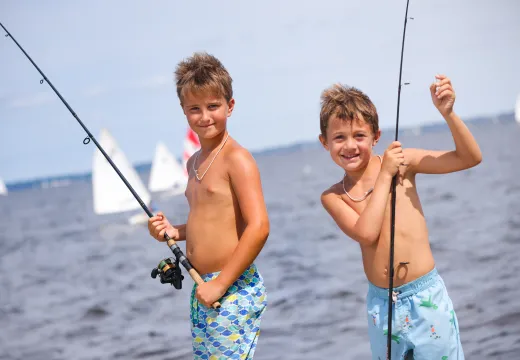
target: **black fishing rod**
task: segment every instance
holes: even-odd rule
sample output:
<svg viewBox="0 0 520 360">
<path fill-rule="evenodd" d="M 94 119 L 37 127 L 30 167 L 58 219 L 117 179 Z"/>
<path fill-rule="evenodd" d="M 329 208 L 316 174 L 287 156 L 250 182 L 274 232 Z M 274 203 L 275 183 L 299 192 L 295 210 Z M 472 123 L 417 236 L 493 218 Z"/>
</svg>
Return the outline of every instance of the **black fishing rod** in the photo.
<svg viewBox="0 0 520 360">
<path fill-rule="evenodd" d="M 390 247 L 389 256 L 389 289 L 388 312 L 387 352 L 388 360 L 391 360 L 392 325 L 393 295 L 394 264 L 394 249 L 395 227 L 396 197 L 396 192 L 397 180 L 399 175 L 399 171 L 392 179 L 391 215 Z M 407 0 L 403 32 L 400 65 L 399 80 L 397 104 L 397 112 L 395 134 L 395 141 L 398 141 L 399 121 L 399 114 L 400 98 L 402 83 L 402 72 L 404 48 L 407 22 L 408 18 L 408 12 L 409 0 Z M 407 85 L 410 83 L 406 83 L 403 85 Z"/>
<path fill-rule="evenodd" d="M 86 145 L 92 140 L 96 146 L 110 164 L 138 202 L 149 217 L 153 217 L 153 214 L 132 187 L 108 155 L 80 119 L 74 111 L 46 76 L 1 22 L 0 25 L 6 33 L 5 37 L 10 37 L 41 75 L 44 78 L 40 80 L 40 84 L 46 81 L 56 94 L 88 135 L 82 142 Z M 177 265 L 180 262 L 189 273 L 192 278 L 198 285 L 204 282 L 198 273 L 193 267 L 174 240 L 170 238 L 165 231 L 164 237 L 169 247 L 175 256 Z M 156 277 L 159 273 L 162 275 L 168 273 L 169 275 L 175 266 L 171 261 L 164 260 L 159 263 L 158 267 L 152 273 L 152 277 Z M 161 276 L 161 280 L 165 279 L 175 281 L 176 286 L 180 280 L 179 278 L 173 279 L 167 276 Z M 212 305 L 215 309 L 220 307 L 220 303 L 216 302 Z"/>
</svg>

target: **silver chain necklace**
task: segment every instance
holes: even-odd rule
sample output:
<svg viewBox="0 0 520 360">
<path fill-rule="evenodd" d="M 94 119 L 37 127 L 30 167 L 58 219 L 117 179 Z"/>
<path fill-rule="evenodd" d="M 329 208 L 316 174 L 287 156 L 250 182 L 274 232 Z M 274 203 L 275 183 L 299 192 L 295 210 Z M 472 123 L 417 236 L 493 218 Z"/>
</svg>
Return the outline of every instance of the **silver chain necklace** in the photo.
<svg viewBox="0 0 520 360">
<path fill-rule="evenodd" d="M 373 187 L 371 188 L 367 191 L 365 193 L 361 198 L 355 198 L 350 195 L 346 190 L 345 185 L 345 179 L 347 176 L 347 174 L 346 171 L 343 179 L 342 182 L 343 189 L 345 193 L 352 201 L 356 202 L 360 202 L 364 200 L 372 193 L 374 189 Z M 382 164 L 382 160 L 381 156 L 378 155 L 379 159 Z"/>
<path fill-rule="evenodd" d="M 199 177 L 198 171 L 199 170 L 195 169 L 195 164 L 198 160 L 200 153 L 202 149 L 197 152 L 196 157 L 193 163 L 192 167 L 196 177 L 199 181 L 202 181 L 203 178 L 211 166 L 213 162 L 226 143 L 229 137 L 229 132 L 224 141 L 215 155 L 206 169 L 200 178 Z"/>
</svg>

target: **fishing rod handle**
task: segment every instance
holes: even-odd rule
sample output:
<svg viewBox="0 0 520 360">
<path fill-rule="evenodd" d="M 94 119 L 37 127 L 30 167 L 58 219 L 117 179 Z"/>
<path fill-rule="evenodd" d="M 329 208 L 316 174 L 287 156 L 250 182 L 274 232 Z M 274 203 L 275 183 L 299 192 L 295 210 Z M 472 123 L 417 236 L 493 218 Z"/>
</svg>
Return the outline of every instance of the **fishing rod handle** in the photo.
<svg viewBox="0 0 520 360">
<path fill-rule="evenodd" d="M 187 270 L 191 277 L 198 286 L 204 283 L 204 281 L 199 274 L 193 267 L 189 262 L 187 258 L 183 255 L 175 241 L 168 236 L 166 232 L 165 232 L 164 236 L 167 242 L 168 247 L 170 248 L 176 257 Z M 222 305 L 217 301 L 211 305 L 215 309 L 219 309 Z"/>
</svg>

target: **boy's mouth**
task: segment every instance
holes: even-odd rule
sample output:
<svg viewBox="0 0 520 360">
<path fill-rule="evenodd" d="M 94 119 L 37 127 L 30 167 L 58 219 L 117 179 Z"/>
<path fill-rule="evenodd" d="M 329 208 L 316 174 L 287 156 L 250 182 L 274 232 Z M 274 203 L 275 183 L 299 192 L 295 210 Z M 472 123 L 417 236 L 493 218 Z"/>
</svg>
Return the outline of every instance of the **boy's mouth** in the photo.
<svg viewBox="0 0 520 360">
<path fill-rule="evenodd" d="M 355 154 L 351 155 L 340 155 L 347 160 L 351 160 L 358 157 L 360 155 L 358 154 Z"/>
</svg>

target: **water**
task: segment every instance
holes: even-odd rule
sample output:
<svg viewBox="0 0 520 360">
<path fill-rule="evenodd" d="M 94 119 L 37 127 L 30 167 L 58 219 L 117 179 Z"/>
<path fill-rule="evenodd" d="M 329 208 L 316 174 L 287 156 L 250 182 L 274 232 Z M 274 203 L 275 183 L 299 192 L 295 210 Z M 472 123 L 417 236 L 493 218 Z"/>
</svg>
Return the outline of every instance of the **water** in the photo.
<svg viewBox="0 0 520 360">
<path fill-rule="evenodd" d="M 92 214 L 91 184 L 76 181 L 68 187 L 14 191 L 0 201 L 0 359 L 192 359 L 189 324 L 189 297 L 192 281 L 187 274 L 181 292 L 150 277 L 151 270 L 163 258 L 171 255 L 167 247 L 150 238 L 145 228 L 125 226 L 126 215 L 99 217 Z M 258 157 L 271 223 L 271 235 L 257 262 L 266 282 L 269 300 L 255 359 L 368 359 L 370 355 L 364 302 L 367 286 L 362 269 L 359 248 L 339 230 L 321 207 L 319 196 L 327 186 L 341 178 L 341 171 L 332 164 L 326 152 L 318 147 L 308 147 L 297 151 Z M 512 359 L 520 350 L 520 260 L 520 160 L 520 127 L 516 124 L 472 126 L 472 130 L 480 143 L 485 158 L 478 167 L 459 173 L 436 176 L 419 175 L 418 185 L 429 227 L 434 256 L 456 308 L 466 357 L 470 359 Z M 444 148 L 452 146 L 451 136 L 447 131 L 400 138 L 407 147 Z M 185 221 L 187 212 L 185 198 L 157 199 L 158 206 L 176 222 Z M 383 141 L 377 150 L 381 151 L 390 141 Z"/>
</svg>

